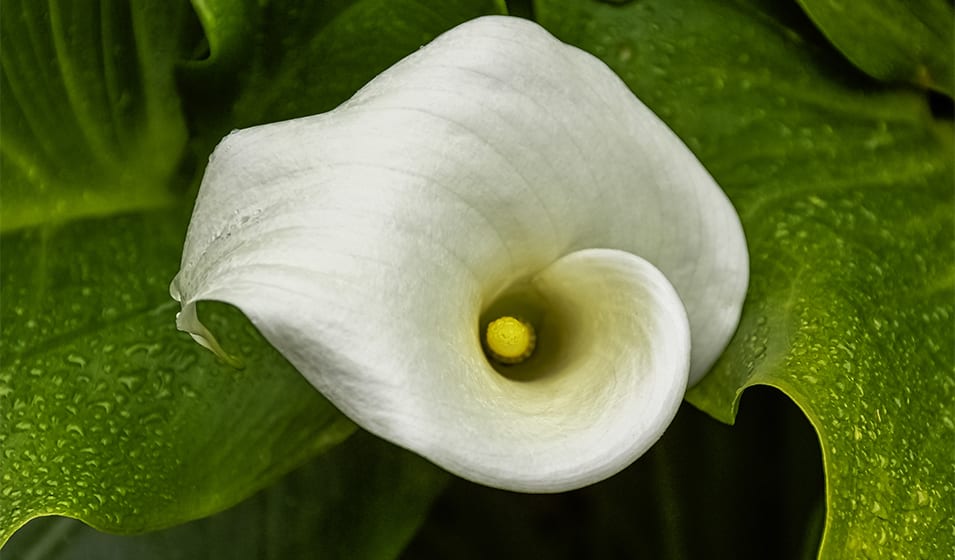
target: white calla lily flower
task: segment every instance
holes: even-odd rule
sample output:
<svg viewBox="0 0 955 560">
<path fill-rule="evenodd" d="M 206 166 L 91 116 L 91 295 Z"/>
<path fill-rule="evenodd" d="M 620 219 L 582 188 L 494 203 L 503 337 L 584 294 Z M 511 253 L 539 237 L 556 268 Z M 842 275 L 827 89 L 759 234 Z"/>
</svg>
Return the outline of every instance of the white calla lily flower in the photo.
<svg viewBox="0 0 955 560">
<path fill-rule="evenodd" d="M 202 344 L 226 355 L 196 317 L 197 301 L 216 300 L 236 305 L 306 378 L 357 424 L 470 480 L 505 489 L 529 492 L 559 492 L 596 482 L 625 468 L 659 438 L 679 408 L 687 386 L 705 375 L 736 329 L 748 281 L 747 249 L 740 222 L 729 200 L 682 142 L 598 59 L 556 39 L 534 23 L 515 18 L 485 17 L 454 28 L 377 77 L 339 108 L 324 114 L 236 131 L 218 145 L 204 176 L 172 293 L 183 306 L 177 324 Z"/>
</svg>

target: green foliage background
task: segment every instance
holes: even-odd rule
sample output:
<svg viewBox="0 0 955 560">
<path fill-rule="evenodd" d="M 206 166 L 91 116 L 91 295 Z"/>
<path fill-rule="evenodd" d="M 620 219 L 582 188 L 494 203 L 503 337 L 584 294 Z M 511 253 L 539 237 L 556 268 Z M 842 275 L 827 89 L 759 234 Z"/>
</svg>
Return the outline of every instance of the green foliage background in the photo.
<svg viewBox="0 0 955 560">
<path fill-rule="evenodd" d="M 687 398 L 713 418 L 733 423 L 744 388 L 766 384 L 782 391 L 747 390 L 737 428 L 726 428 L 687 406 L 659 445 L 622 475 L 588 489 L 559 496 L 518 496 L 452 480 L 438 468 L 357 430 L 281 359 L 235 309 L 210 304 L 202 313 L 247 365 L 240 371 L 221 363 L 174 328 L 175 306 L 168 296 L 203 161 L 228 130 L 332 109 L 379 72 L 451 26 L 507 7 L 490 0 L 335 0 L 322 3 L 243 0 L 48 2 L 4 0 L 0 4 L 0 181 L 0 331 L 0 537 L 6 539 L 31 518 L 57 513 L 114 533 L 136 533 L 170 527 L 223 510 L 267 487 L 265 492 L 220 515 L 141 537 L 110 537 L 56 517 L 32 522 L 3 549 L 15 556 L 102 557 L 293 557 L 302 553 L 375 558 L 397 556 L 421 526 L 408 557 L 524 556 L 546 550 L 551 558 L 645 554 L 654 557 L 808 557 L 822 540 L 821 556 L 938 558 L 955 548 L 955 328 L 955 188 L 952 116 L 953 7 L 946 1 L 853 3 L 851 18 L 834 1 L 642 0 L 627 3 L 560 0 L 512 3 L 511 10 L 538 21 L 557 36 L 602 58 L 693 150 L 731 197 L 743 220 L 752 259 L 751 288 L 738 334 L 715 369 Z"/>
</svg>

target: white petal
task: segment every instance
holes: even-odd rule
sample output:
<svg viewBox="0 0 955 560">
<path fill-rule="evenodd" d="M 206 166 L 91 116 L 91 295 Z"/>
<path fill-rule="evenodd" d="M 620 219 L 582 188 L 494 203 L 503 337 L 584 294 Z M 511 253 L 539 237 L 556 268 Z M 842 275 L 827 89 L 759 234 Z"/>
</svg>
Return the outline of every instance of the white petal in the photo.
<svg viewBox="0 0 955 560">
<path fill-rule="evenodd" d="M 641 268 L 615 252 L 560 258 L 589 248 L 616 249 L 643 257 L 661 270 L 685 302 L 693 343 L 689 374 L 694 381 L 707 371 L 735 330 L 746 288 L 748 264 L 742 228 L 729 201 L 684 145 L 598 59 L 561 43 L 534 24 L 517 18 L 489 17 L 460 25 L 379 76 L 341 107 L 329 113 L 235 132 L 220 143 L 207 169 L 187 237 L 181 268 L 173 287 L 184 307 L 181 324 L 212 347 L 215 342 L 191 321 L 196 301 L 215 299 L 235 304 L 314 385 L 364 428 L 414 450 L 461 475 L 507 488 L 540 491 L 566 489 L 619 469 L 659 434 L 640 436 L 616 426 L 609 432 L 634 437 L 616 453 L 586 446 L 592 435 L 547 445 L 558 449 L 556 459 L 539 449 L 540 460 L 507 451 L 528 448 L 539 425 L 524 415 L 527 425 L 487 424 L 495 414 L 481 415 L 473 408 L 507 414 L 516 394 L 533 403 L 534 384 L 482 392 L 499 382 L 480 350 L 477 318 L 513 282 L 533 278 L 546 284 L 553 269 L 585 282 L 598 280 L 576 268 L 634 269 L 634 281 L 613 280 L 629 306 L 645 286 Z M 632 338 L 634 352 L 645 346 L 627 317 L 614 315 L 595 294 L 594 309 L 605 309 L 613 348 Z M 614 375 L 591 373 L 633 393 L 618 397 L 629 407 L 643 390 L 619 378 L 643 379 L 639 370 L 612 369 Z M 618 365 L 642 360 L 617 351 Z M 677 405 L 665 399 L 670 408 L 659 415 L 668 422 Z M 656 424 L 644 418 L 630 418 L 635 425 Z M 568 409 L 567 420 L 589 413 Z M 556 287 L 565 274 L 553 272 Z M 577 463 L 560 462 L 585 454 Z"/>
</svg>

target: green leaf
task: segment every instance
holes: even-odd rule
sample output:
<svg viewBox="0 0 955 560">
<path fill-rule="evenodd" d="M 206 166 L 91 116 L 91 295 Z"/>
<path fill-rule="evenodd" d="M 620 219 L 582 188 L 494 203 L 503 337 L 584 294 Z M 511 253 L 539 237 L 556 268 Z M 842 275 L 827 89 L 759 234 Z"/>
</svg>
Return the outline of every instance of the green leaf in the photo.
<svg viewBox="0 0 955 560">
<path fill-rule="evenodd" d="M 925 98 L 910 91 L 886 89 L 839 62 L 800 11 L 769 0 L 726 3 L 702 0 L 680 3 L 647 0 L 620 7 L 583 1 L 557 2 L 546 0 L 537 3 L 539 20 L 559 36 L 602 57 L 688 143 L 728 193 L 741 214 L 751 253 L 751 286 L 738 334 L 716 369 L 689 394 L 689 400 L 718 419 L 732 422 L 742 390 L 757 383 L 779 387 L 805 411 L 819 433 L 826 468 L 828 517 L 822 551 L 824 557 L 895 556 L 916 558 L 944 556 L 955 544 L 949 521 L 955 514 L 955 485 L 951 470 L 955 423 L 955 338 L 952 333 L 955 298 L 952 122 L 933 122 Z"/>
<path fill-rule="evenodd" d="M 841 2 L 833 0 L 798 0 L 798 2 L 831 42 L 851 61 L 869 75 L 882 80 L 906 82 L 955 97 L 955 7 L 949 0 L 855 0 L 851 2 Z"/>
<path fill-rule="evenodd" d="M 15 535 L 4 550 L 10 557 L 61 560 L 93 558 L 135 558 L 141 560 L 193 559 L 326 558 L 379 559 L 396 557 L 415 530 L 448 475 L 422 459 L 365 433 L 360 433 L 252 498 L 220 514 L 163 531 L 140 536 L 112 536 L 95 531 L 77 521 L 54 517 L 36 519 Z"/>
<path fill-rule="evenodd" d="M 423 0 L 336 0 L 304 3 L 287 0 L 271 0 L 259 11 L 247 16 L 257 18 L 258 38 L 247 66 L 241 70 L 241 81 L 237 96 L 227 99 L 228 110 L 217 115 L 215 119 L 202 119 L 200 132 L 218 139 L 230 130 L 329 111 L 346 100 L 363 85 L 402 58 L 453 26 L 481 15 L 505 13 L 502 0 L 450 0 L 439 2 Z M 216 6 L 221 13 L 234 13 L 231 7 L 237 0 L 203 0 L 200 15 Z M 224 48 L 214 56 L 227 57 Z M 209 70 L 215 74 L 219 70 L 213 65 Z"/>
<path fill-rule="evenodd" d="M 344 440 L 355 428 L 268 345 L 241 314 L 228 306 L 211 304 L 201 312 L 227 349 L 245 362 L 241 371 L 222 363 L 174 328 L 175 306 L 167 287 L 177 269 L 186 227 L 191 160 L 202 161 L 220 134 L 258 119 L 279 120 L 293 106 L 300 111 L 336 105 L 373 74 L 459 22 L 497 9 L 493 2 L 457 0 L 436 8 L 414 1 L 360 0 L 300 8 L 292 2 L 196 1 L 198 21 L 185 4 L 140 0 L 131 4 L 102 0 L 92 12 L 65 1 L 49 5 L 3 0 L 3 89 L 16 92 L 3 106 L 3 228 L 0 256 L 0 321 L 3 343 L 0 353 L 0 544 L 29 519 L 50 513 L 78 518 L 99 529 L 127 533 L 158 529 L 214 513 L 245 498 L 319 452 Z M 176 61 L 182 63 L 183 96 L 174 90 Z M 207 34 L 209 56 L 204 57 L 199 24 Z M 406 538 L 396 529 L 381 545 Z M 31 154 L 27 164 L 8 154 Z"/>
<path fill-rule="evenodd" d="M 205 70 L 214 67 L 215 78 L 227 79 L 227 74 L 246 64 L 247 57 L 251 55 L 256 42 L 248 40 L 256 33 L 261 14 L 262 5 L 254 0 L 192 0 L 192 5 L 205 33 L 209 53 L 208 57 L 190 64 L 190 68 Z"/>
<path fill-rule="evenodd" d="M 29 0 L 3 0 L 0 10 L 5 14 L 0 23 L 0 55 L 4 101 L 0 106 L 0 163 L 3 175 L 4 202 L 0 210 L 3 231 L 23 227 L 132 210 L 168 206 L 176 200 L 170 182 L 176 173 L 187 142 L 186 125 L 175 89 L 173 66 L 188 53 L 197 36 L 187 4 L 145 0 L 80 4 L 67 0 L 40 2 Z"/>
<path fill-rule="evenodd" d="M 163 212 L 84 221 L 8 234 L 2 238 L 0 310 L 3 341 L 0 380 L 2 462 L 0 466 L 0 526 L 5 537 L 33 516 L 51 514 L 77 517 L 100 529 L 130 533 L 167 526 L 219 511 L 258 490 L 319 451 L 339 442 L 354 428 L 278 354 L 236 310 L 220 305 L 204 311 L 228 338 L 226 344 L 246 362 L 243 371 L 226 366 L 173 327 L 176 308 L 166 289 L 178 261 L 185 221 L 179 212 Z"/>
</svg>

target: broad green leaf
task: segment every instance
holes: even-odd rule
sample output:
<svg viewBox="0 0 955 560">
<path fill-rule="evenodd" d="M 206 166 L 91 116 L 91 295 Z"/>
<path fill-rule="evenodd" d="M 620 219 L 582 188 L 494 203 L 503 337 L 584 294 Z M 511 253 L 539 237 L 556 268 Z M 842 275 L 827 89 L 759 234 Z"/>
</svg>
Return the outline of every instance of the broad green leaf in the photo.
<svg viewBox="0 0 955 560">
<path fill-rule="evenodd" d="M 120 532 L 135 532 L 167 526 L 219 511 L 261 488 L 317 452 L 343 440 L 354 428 L 269 346 L 238 312 L 222 305 L 205 310 L 231 340 L 225 343 L 246 362 L 241 371 L 224 364 L 170 326 L 177 308 L 168 298 L 167 286 L 181 249 L 183 220 L 180 212 L 160 212 L 80 221 L 4 235 L 0 252 L 2 337 L 4 341 L 0 358 L 0 443 L 4 453 L 0 469 L 0 525 L 4 539 L 32 516 L 58 514 L 82 519 L 97 528 Z"/>
<path fill-rule="evenodd" d="M 186 57 L 197 39 L 194 17 L 186 4 L 151 0 L 111 1 L 83 4 L 65 0 L 38 2 L 31 0 L 4 0 L 0 6 L 0 56 L 4 102 L 0 106 L 0 162 L 2 166 L 4 198 L 0 213 L 3 231 L 40 224 L 171 205 L 176 198 L 172 183 L 186 147 L 187 132 L 175 86 L 173 68 L 176 62 Z"/>
<path fill-rule="evenodd" d="M 951 122 L 933 122 L 923 95 L 880 87 L 838 61 L 799 10 L 768 0 L 751 0 L 727 3 L 698 0 L 678 4 L 650 0 L 620 7 L 583 1 L 543 2 L 537 2 L 539 20 L 559 36 L 599 55 L 689 144 L 728 193 L 741 214 L 751 253 L 750 291 L 737 337 L 713 372 L 689 395 L 690 401 L 720 420 L 733 421 L 742 389 L 755 384 L 773 385 L 788 394 L 808 416 L 820 436 L 826 470 L 828 514 L 822 556 L 854 558 L 861 556 L 941 557 L 955 545 L 950 521 L 955 514 L 951 442 L 955 440 L 955 339 L 951 323 L 955 308 L 953 154 Z"/>
<path fill-rule="evenodd" d="M 258 38 L 247 66 L 240 71 L 238 94 L 226 100 L 227 110 L 212 116 L 197 115 L 201 134 L 216 141 L 228 130 L 324 112 L 334 108 L 382 71 L 449 28 L 480 15 L 504 13 L 503 0 L 451 0 L 439 2 L 424 0 L 337 0 L 304 3 L 287 0 L 270 0 L 257 12 L 242 8 L 258 25 Z M 199 13 L 233 14 L 238 0 L 200 0 Z M 213 49 L 213 58 L 227 58 L 230 53 Z M 214 74 L 220 70 L 213 63 L 208 70 Z M 208 32 L 220 34 L 221 29 L 209 27 Z"/>
<path fill-rule="evenodd" d="M 234 309 L 213 305 L 202 312 L 226 338 L 223 344 L 244 360 L 240 371 L 220 362 L 174 328 L 175 304 L 168 296 L 168 284 L 178 267 L 190 201 L 185 193 L 193 179 L 169 170 L 190 169 L 185 122 L 178 110 L 181 106 L 194 133 L 188 140 L 200 162 L 222 131 L 251 124 L 250 112 L 267 121 L 288 116 L 265 98 L 298 99 L 304 94 L 300 76 L 278 81 L 272 69 L 296 63 L 313 80 L 298 107 L 333 106 L 351 93 L 344 81 L 356 86 L 432 37 L 460 22 L 495 9 L 492 3 L 458 1 L 434 10 L 419 2 L 356 1 L 304 12 L 289 3 L 241 4 L 246 11 L 237 16 L 228 3 L 196 2 L 212 53 L 200 62 L 199 26 L 186 5 L 103 2 L 95 7 L 102 23 L 71 3 L 42 6 L 5 0 L 3 26 L 16 20 L 36 33 L 14 28 L 3 36 L 4 92 L 18 90 L 3 106 L 3 228 L 16 230 L 2 236 L 0 312 L 3 342 L 0 358 L 0 447 L 0 543 L 30 518 L 53 513 L 81 519 L 97 528 L 126 533 L 157 529 L 216 512 L 243 499 L 312 456 L 344 439 L 354 428 L 287 364 Z M 31 141 L 25 152 L 45 158 L 30 164 L 48 180 L 34 189 L 12 170 L 7 150 Z M 175 61 L 185 61 L 186 94 L 180 98 L 172 88 Z M 115 73 L 108 56 L 122 56 L 124 72 L 132 55 L 140 64 L 135 73 Z M 90 69 L 64 86 L 55 80 L 84 65 L 72 60 L 89 62 Z M 313 34 L 335 39 L 296 49 L 293 41 L 306 42 Z M 52 48 L 57 33 L 68 35 L 69 53 Z M 133 152 L 86 146 L 96 134 L 104 140 L 95 146 L 137 148 Z M 248 66 L 233 70 L 242 56 L 228 49 L 249 49 Z M 239 97 L 242 112 L 211 101 Z M 384 38 L 378 44 L 364 36 L 373 30 Z M 244 41 L 235 39 L 251 28 L 258 31 Z M 110 164 L 86 165 L 90 155 Z M 168 210 L 126 211 L 167 205 Z M 262 88 L 261 106 L 255 91 L 235 88 Z M 170 44 L 190 46 L 169 54 Z M 373 42 L 375 49 L 354 49 Z M 279 45 L 295 50 L 285 56 Z"/>
<path fill-rule="evenodd" d="M 851 61 L 866 73 L 878 79 L 909 83 L 955 96 L 955 7 L 950 0 L 855 0 L 851 2 L 832 0 L 797 0 L 803 9 L 834 45 Z"/>
<path fill-rule="evenodd" d="M 58 560 L 97 558 L 124 558 L 142 560 L 203 559 L 256 560 L 262 558 L 319 558 L 380 559 L 396 557 L 415 530 L 448 475 L 420 458 L 365 433 L 361 433 L 238 506 L 211 517 L 162 531 L 140 536 L 115 536 L 98 532 L 77 521 L 56 517 L 36 519 L 15 535 L 4 550 L 12 558 Z"/>
</svg>

